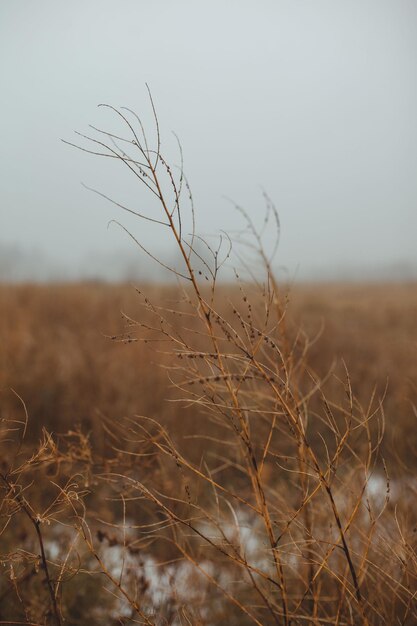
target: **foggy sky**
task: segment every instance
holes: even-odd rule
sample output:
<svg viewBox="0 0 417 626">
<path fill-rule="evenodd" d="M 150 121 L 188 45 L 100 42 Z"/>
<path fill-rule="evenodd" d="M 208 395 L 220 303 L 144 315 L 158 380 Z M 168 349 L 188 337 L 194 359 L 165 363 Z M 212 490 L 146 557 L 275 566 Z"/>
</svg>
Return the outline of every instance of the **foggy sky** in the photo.
<svg viewBox="0 0 417 626">
<path fill-rule="evenodd" d="M 207 233 L 238 228 L 238 217 L 225 196 L 246 207 L 256 220 L 264 209 L 260 188 L 265 188 L 278 207 L 282 226 L 278 263 L 298 277 L 356 277 L 396 272 L 417 276 L 417 174 L 417 3 L 413 0 L 228 0 L 205 2 L 178 0 L 72 0 L 3 0 L 0 6 L 0 70 L 2 93 L 0 104 L 0 250 L 15 253 L 16 263 L 4 264 L 0 278 L 101 276 L 117 277 L 124 258 L 146 269 L 144 258 L 120 230 L 106 226 L 113 217 L 121 220 L 156 251 L 167 249 L 166 234 L 130 219 L 80 185 L 81 181 L 139 210 L 148 209 L 149 197 L 118 165 L 77 151 L 60 142 L 61 137 L 73 142 L 73 130 L 88 131 L 88 124 L 112 128 L 115 120 L 96 105 L 103 102 L 137 110 L 153 133 L 145 83 L 149 84 L 157 107 L 163 142 L 175 162 L 171 129 L 179 135 L 184 152 L 185 169 L 192 186 L 197 208 L 197 231 Z"/>
</svg>

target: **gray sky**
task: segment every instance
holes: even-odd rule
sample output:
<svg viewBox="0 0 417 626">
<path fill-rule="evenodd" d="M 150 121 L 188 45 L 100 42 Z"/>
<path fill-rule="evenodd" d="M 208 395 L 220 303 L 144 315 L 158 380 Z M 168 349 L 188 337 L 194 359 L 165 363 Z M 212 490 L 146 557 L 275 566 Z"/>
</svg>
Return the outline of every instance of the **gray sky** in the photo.
<svg viewBox="0 0 417 626">
<path fill-rule="evenodd" d="M 208 2 L 177 0 L 72 0 L 2 0 L 0 7 L 0 69 L 2 96 L 0 103 L 0 264 L 3 256 L 3 278 L 53 274 L 60 270 L 68 276 L 101 274 L 115 277 L 134 258 L 140 267 L 144 259 L 121 232 L 106 225 L 111 218 L 120 218 L 155 250 L 166 249 L 165 234 L 126 219 L 118 210 L 82 188 L 82 181 L 140 210 L 148 206 L 149 197 L 118 166 L 76 151 L 61 143 L 60 138 L 73 140 L 73 130 L 87 131 L 89 123 L 113 129 L 114 120 L 96 104 L 102 102 L 134 108 L 151 124 L 145 82 L 150 85 L 158 111 L 164 145 L 172 153 L 171 129 L 181 137 L 186 167 L 197 205 L 198 231 L 205 233 L 238 228 L 239 220 L 224 195 L 245 206 L 255 218 L 262 216 L 263 204 L 260 187 L 265 188 L 278 207 L 283 227 L 278 262 L 300 278 L 392 274 L 417 275 L 417 173 L 417 2 L 413 0 L 212 0 Z M 6 264 L 11 255 L 17 261 Z"/>
</svg>

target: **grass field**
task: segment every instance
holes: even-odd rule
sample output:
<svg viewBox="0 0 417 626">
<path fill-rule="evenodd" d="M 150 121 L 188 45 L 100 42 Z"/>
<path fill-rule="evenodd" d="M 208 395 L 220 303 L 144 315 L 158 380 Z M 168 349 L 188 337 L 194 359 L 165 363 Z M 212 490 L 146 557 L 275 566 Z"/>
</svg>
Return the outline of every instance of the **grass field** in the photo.
<svg viewBox="0 0 417 626">
<path fill-rule="evenodd" d="M 59 285 L 3 285 L 0 289 L 0 371 L 2 438 L 2 507 L 0 623 L 67 624 L 412 624 L 416 623 L 416 519 L 417 290 L 414 284 L 337 284 L 295 285 L 283 298 L 277 326 L 254 321 L 263 316 L 262 298 L 247 286 L 218 286 L 218 332 L 230 346 L 214 354 L 207 334 L 201 334 L 201 318 L 187 310 L 188 304 L 175 287 L 141 285 L 139 294 L 132 285 L 79 284 Z M 251 360 L 220 370 L 219 359 L 238 358 L 239 333 L 248 346 L 265 340 L 261 359 L 276 376 L 262 382 Z M 169 323 L 169 340 L 163 322 L 154 323 L 160 307 Z M 303 424 L 299 433 L 296 421 L 284 425 L 292 411 Z M 283 380 L 282 392 L 275 389 L 276 379 Z M 227 397 L 238 397 L 236 409 Z"/>
<path fill-rule="evenodd" d="M 91 429 L 101 413 L 115 420 L 136 413 L 167 419 L 176 415 L 165 400 L 170 394 L 170 384 L 162 366 L 170 356 L 155 354 L 148 344 L 110 340 L 112 336 L 123 334 L 125 327 L 122 312 L 134 318 L 144 314 L 134 285 L 81 284 L 45 286 L 0 286 L 0 336 L 2 348 L 0 365 L 3 418 L 12 407 L 17 409 L 20 403 L 7 389 L 14 388 L 26 402 L 30 415 L 30 431 L 38 436 L 43 425 L 57 433 L 78 424 Z M 407 458 L 405 446 L 410 446 L 410 462 L 417 443 L 414 407 L 417 403 L 417 324 L 417 288 L 412 284 L 333 284 L 297 285 L 291 289 L 287 313 L 296 327 L 301 326 L 311 339 L 320 334 L 308 355 L 309 364 L 323 377 L 334 364 L 340 375 L 342 360 L 346 363 L 356 394 L 364 401 L 369 397 L 375 384 L 381 397 L 387 384 L 384 406 L 389 442 L 401 450 L 402 457 Z M 173 288 L 144 286 L 143 290 L 163 305 L 175 297 Z"/>
</svg>

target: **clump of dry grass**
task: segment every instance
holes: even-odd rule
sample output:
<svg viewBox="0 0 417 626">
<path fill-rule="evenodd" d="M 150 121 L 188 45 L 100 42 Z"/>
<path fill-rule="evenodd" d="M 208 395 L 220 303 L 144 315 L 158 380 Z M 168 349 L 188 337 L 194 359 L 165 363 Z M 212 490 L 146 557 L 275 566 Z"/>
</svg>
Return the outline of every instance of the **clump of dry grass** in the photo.
<svg viewBox="0 0 417 626">
<path fill-rule="evenodd" d="M 338 377 L 316 371 L 307 358 L 313 344 L 302 329 L 292 327 L 285 302 L 272 273 L 272 255 L 265 253 L 262 235 L 266 228 L 280 229 L 277 212 L 267 196 L 263 228 L 259 231 L 246 212 L 239 208 L 245 226 L 238 243 L 259 261 L 255 272 L 253 256 L 239 257 L 248 277 L 236 271 L 234 289 L 226 292 L 217 282 L 223 265 L 230 262 L 234 243 L 224 236 L 215 247 L 196 234 L 192 196 L 181 166 L 177 176 L 162 155 L 158 121 L 155 114 L 156 146 L 152 148 L 137 115 L 110 107 L 125 126 L 128 136 L 97 130 L 99 138 L 82 136 L 90 142 L 83 150 L 118 160 L 158 199 L 159 213 L 137 217 L 156 221 L 171 235 L 180 254 L 181 265 L 167 268 L 178 279 L 178 289 L 166 306 L 140 290 L 141 315 L 124 314 L 125 330 L 113 336 L 113 342 L 150 344 L 167 372 L 176 417 L 168 421 L 157 416 L 127 416 L 117 422 L 101 416 L 107 445 L 95 448 L 81 431 L 73 431 L 56 441 L 46 432 L 36 453 L 28 453 L 23 442 L 27 423 L 5 423 L 4 446 L 12 439 L 18 442 L 18 450 L 8 454 L 2 471 L 4 536 L 11 547 L 3 562 L 11 564 L 10 593 L 20 600 L 18 618 L 27 623 L 85 623 L 88 610 L 88 623 L 129 624 L 374 624 L 413 623 L 417 616 L 415 602 L 417 563 L 412 531 L 415 521 L 409 503 L 393 491 L 387 468 L 380 454 L 385 422 L 380 397 L 375 391 L 365 403 L 355 393 L 347 367 Z M 31 547 L 24 547 L 25 563 L 16 576 L 13 564 L 23 558 L 6 531 L 16 525 L 16 515 L 25 518 L 32 535 Z M 96 582 L 85 614 L 72 618 L 86 577 Z M 27 577 L 28 564 L 39 559 L 44 595 L 32 599 L 40 579 L 36 573 Z M 111 601 L 104 614 L 100 610 L 102 587 Z M 187 206 L 190 213 L 191 235 L 184 234 Z M 158 263 L 164 263 L 135 239 L 140 248 Z M 334 383 L 343 393 L 334 394 Z"/>
</svg>

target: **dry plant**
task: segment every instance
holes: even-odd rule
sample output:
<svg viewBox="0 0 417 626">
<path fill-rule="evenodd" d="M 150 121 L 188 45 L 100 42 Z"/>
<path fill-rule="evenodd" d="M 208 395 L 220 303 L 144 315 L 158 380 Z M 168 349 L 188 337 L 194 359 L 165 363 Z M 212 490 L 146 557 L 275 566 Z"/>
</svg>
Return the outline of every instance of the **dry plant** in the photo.
<svg viewBox="0 0 417 626">
<path fill-rule="evenodd" d="M 2 497 L 0 511 L 2 546 L 13 546 L 11 551 L 0 556 L 7 578 L 2 579 L 0 623 L 63 624 L 60 606 L 60 590 L 65 581 L 79 569 L 72 564 L 72 554 L 77 534 L 76 525 L 72 525 L 72 519 L 83 515 L 83 498 L 87 491 L 91 454 L 88 440 L 80 431 L 71 431 L 66 434 L 59 449 L 51 434 L 44 429 L 38 447 L 25 446 L 28 418 L 25 403 L 21 398 L 23 418 L 2 419 L 0 434 L 1 456 L 2 460 L 0 476 Z M 61 558 L 56 560 L 47 555 L 50 551 L 60 553 Z M 16 621 L 19 616 L 24 621 Z"/>
<path fill-rule="evenodd" d="M 167 264 L 117 221 L 143 252 L 176 277 L 177 296 L 162 306 L 138 290 L 143 313 L 135 319 L 125 314 L 126 332 L 113 341 L 146 342 L 168 371 L 178 422 L 191 416 L 195 423 L 188 433 L 153 416 L 127 417 L 118 424 L 102 419 L 112 453 L 96 459 L 86 438 L 78 431 L 62 438 L 58 447 L 47 433 L 38 452 L 18 463 L 12 461 L 3 469 L 5 529 L 12 526 L 15 514 L 25 515 L 40 549 L 6 556 L 14 572 L 9 576 L 24 607 L 24 623 L 81 623 L 124 624 L 248 624 L 293 626 L 307 624 L 412 624 L 417 622 L 416 593 L 417 568 L 412 510 L 401 501 L 391 502 L 389 474 L 379 454 L 384 428 L 382 401 L 374 392 L 365 406 L 356 398 L 347 369 L 338 382 L 345 394 L 342 403 L 325 394 L 325 382 L 306 364 L 311 341 L 301 330 L 292 327 L 286 316 L 286 298 L 274 278 L 272 265 L 280 234 L 277 211 L 267 195 L 264 219 L 260 230 L 245 210 L 236 206 L 245 227 L 233 240 L 222 234 L 215 245 L 197 235 L 192 194 L 181 164 L 177 173 L 162 154 L 158 118 L 150 95 L 155 124 L 155 146 L 151 144 L 139 117 L 131 110 L 110 108 L 126 131 L 108 132 L 95 128 L 95 136 L 80 135 L 89 143 L 76 148 L 120 162 L 158 203 L 153 214 L 140 213 L 111 199 L 118 207 L 154 223 L 172 237 L 180 257 L 178 268 Z M 36 559 L 42 569 L 47 596 L 34 619 L 20 590 L 28 565 Z M 99 612 L 73 620 L 64 588 L 84 584 L 81 577 L 105 582 L 92 588 L 89 607 Z M 70 549 L 59 550 L 55 560 L 45 554 L 44 521 L 65 525 L 65 537 L 72 536 Z M 41 509 L 32 505 L 30 490 L 41 501 L 39 467 L 44 479 L 57 485 L 57 495 Z M 221 270 L 234 259 L 240 264 L 228 296 L 218 283 Z M 270 254 L 264 248 L 264 234 L 277 233 Z M 101 597 L 111 599 L 111 608 L 100 614 Z M 61 479 L 51 481 L 49 466 Z M 21 445 L 14 459 L 24 454 Z"/>
</svg>

